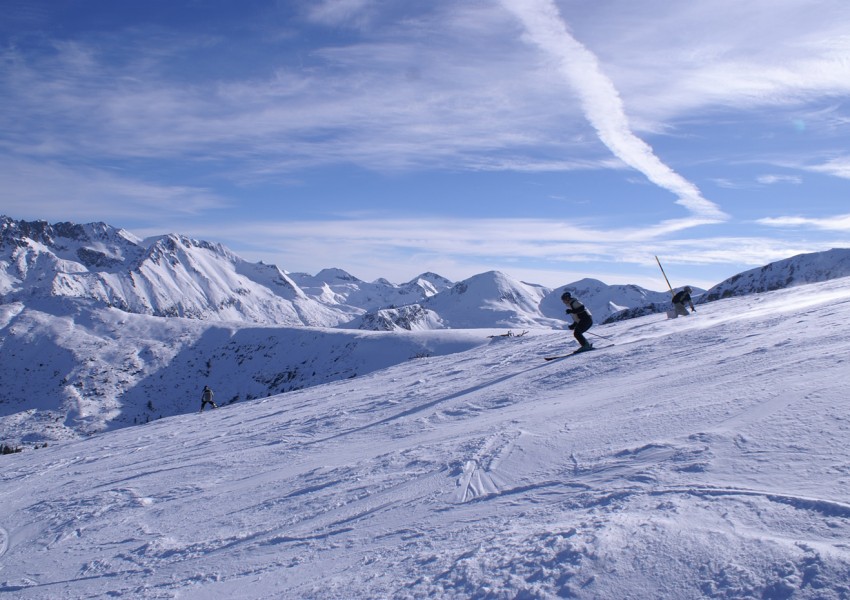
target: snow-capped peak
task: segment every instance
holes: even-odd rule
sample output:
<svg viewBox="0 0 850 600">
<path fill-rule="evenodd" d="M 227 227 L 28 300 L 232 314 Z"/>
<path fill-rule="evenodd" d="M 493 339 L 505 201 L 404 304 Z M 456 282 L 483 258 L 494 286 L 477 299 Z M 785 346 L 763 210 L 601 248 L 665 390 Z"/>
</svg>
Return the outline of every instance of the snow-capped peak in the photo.
<svg viewBox="0 0 850 600">
<path fill-rule="evenodd" d="M 743 272 L 725 280 L 709 289 L 704 296 L 703 301 L 712 301 L 717 299 L 776 290 L 803 284 L 825 281 L 850 275 L 850 249 L 832 249 L 828 251 L 797 255 L 790 258 L 770 263 L 764 266 Z"/>
</svg>

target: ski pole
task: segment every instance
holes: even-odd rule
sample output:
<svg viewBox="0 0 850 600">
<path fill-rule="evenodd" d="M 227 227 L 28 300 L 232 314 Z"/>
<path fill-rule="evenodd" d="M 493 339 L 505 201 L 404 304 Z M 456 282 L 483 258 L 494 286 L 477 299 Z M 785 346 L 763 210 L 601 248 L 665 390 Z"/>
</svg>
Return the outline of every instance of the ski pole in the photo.
<svg viewBox="0 0 850 600">
<path fill-rule="evenodd" d="M 613 339 L 612 338 L 593 333 L 589 331 L 585 333 L 587 333 L 603 339 L 609 340 Z"/>
<path fill-rule="evenodd" d="M 660 268 L 665 280 L 672 295 L 674 294 L 673 289 L 660 262 L 660 261 L 656 255 L 655 257 L 659 267 Z"/>
</svg>

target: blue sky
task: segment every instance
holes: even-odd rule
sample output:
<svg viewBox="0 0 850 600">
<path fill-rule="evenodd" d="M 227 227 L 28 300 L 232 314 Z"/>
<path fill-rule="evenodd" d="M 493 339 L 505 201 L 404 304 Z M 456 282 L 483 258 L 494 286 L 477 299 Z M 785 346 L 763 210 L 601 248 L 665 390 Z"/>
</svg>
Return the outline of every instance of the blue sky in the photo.
<svg viewBox="0 0 850 600">
<path fill-rule="evenodd" d="M 4 0 L 0 72 L 0 211 L 12 218 L 109 222 L 142 237 L 171 232 L 223 243 L 245 258 L 307 273 L 338 266 L 367 281 L 381 276 L 398 283 L 430 270 L 456 281 L 491 269 L 553 287 L 585 277 L 665 289 L 653 256 L 660 256 L 674 285 L 712 285 L 737 272 L 803 252 L 850 246 L 850 4 L 844 0 L 641 0 L 432 0 L 317 0 L 309 2 L 258 0 L 149 0 L 145 2 Z"/>
</svg>

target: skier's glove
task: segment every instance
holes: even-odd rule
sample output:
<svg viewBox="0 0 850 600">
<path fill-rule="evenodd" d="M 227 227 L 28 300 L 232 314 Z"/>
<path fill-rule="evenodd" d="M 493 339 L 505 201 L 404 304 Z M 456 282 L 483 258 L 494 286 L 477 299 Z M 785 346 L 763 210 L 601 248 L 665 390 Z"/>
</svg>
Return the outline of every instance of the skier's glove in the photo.
<svg viewBox="0 0 850 600">
<path fill-rule="evenodd" d="M 570 330 L 574 330 L 577 324 L 573 323 L 568 326 L 569 331 Z"/>
</svg>

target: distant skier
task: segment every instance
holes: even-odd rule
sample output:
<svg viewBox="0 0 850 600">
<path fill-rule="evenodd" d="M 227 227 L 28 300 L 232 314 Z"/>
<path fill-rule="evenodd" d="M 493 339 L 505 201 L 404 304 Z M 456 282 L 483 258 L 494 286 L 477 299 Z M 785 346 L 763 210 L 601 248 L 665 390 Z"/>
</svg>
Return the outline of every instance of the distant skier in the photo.
<svg viewBox="0 0 850 600">
<path fill-rule="evenodd" d="M 572 316 L 574 322 L 569 325 L 569 329 L 573 330 L 575 339 L 579 342 L 580 347 L 576 352 L 590 351 L 593 347 L 586 339 L 583 334 L 593 325 L 592 314 L 577 298 L 573 298 L 569 291 L 564 291 L 561 297 L 562 302 L 567 306 L 566 313 Z"/>
<path fill-rule="evenodd" d="M 202 395 L 202 402 L 200 411 L 202 413 L 207 403 L 211 404 L 213 408 L 218 408 L 217 404 L 213 400 L 213 392 L 209 386 L 205 386 Z"/>
<path fill-rule="evenodd" d="M 672 299 L 673 309 L 674 307 L 677 316 L 686 316 L 690 314 L 685 306 L 686 302 L 690 307 L 692 312 L 696 312 L 690 296 L 692 289 L 688 286 L 686 286 L 674 295 Z"/>
</svg>

